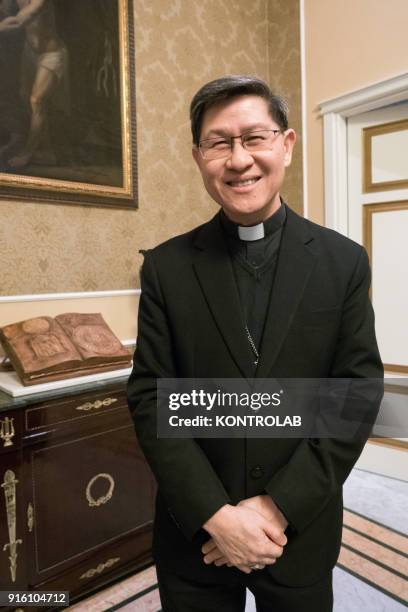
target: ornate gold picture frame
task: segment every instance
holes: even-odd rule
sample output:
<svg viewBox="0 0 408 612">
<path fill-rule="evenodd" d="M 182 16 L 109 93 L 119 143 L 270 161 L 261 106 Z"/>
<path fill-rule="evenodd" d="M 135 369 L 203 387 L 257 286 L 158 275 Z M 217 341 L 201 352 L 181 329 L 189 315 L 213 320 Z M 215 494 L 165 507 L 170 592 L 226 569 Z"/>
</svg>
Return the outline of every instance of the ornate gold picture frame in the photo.
<svg viewBox="0 0 408 612">
<path fill-rule="evenodd" d="M 379 180 L 375 181 L 373 177 L 373 162 L 375 163 L 373 152 L 373 138 L 398 133 L 404 133 L 405 140 L 408 140 L 408 119 L 405 119 L 363 129 L 363 192 L 368 193 L 387 190 L 391 190 L 408 188 L 408 175 L 406 165 L 403 178 L 396 180 Z M 407 151 L 404 147 L 403 150 L 396 152 L 401 160 L 407 160 Z"/>
<path fill-rule="evenodd" d="M 19 23 L 19 11 L 22 4 L 13 0 L 0 2 L 0 199 L 7 200 L 132 208 L 137 208 L 137 170 L 133 14 L 133 0 L 40 0 L 38 12 L 29 21 Z"/>
</svg>

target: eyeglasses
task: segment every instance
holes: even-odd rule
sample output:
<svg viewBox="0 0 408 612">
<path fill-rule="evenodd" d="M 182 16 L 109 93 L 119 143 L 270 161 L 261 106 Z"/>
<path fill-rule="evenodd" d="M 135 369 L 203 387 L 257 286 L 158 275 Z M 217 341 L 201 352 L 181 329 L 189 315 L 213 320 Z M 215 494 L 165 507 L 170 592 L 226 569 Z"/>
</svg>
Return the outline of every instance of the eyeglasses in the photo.
<svg viewBox="0 0 408 612">
<path fill-rule="evenodd" d="M 231 154 L 234 140 L 239 138 L 244 149 L 250 152 L 270 150 L 278 135 L 284 132 L 280 129 L 274 129 L 270 130 L 258 130 L 245 133 L 238 136 L 230 137 L 219 137 L 207 139 L 200 141 L 198 146 L 201 154 L 204 159 L 209 160 L 219 159 L 227 157 Z"/>
</svg>

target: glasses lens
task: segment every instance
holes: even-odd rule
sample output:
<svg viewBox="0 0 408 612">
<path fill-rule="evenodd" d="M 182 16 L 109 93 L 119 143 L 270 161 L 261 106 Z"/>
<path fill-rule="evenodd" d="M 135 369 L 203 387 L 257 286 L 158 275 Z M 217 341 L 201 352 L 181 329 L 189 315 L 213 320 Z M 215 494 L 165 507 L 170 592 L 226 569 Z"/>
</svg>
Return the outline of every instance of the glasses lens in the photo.
<svg viewBox="0 0 408 612">
<path fill-rule="evenodd" d="M 222 138 L 215 138 L 203 141 L 199 144 L 200 148 L 202 154 L 205 159 L 213 159 L 225 157 L 229 155 L 231 148 L 230 141 Z"/>
<path fill-rule="evenodd" d="M 252 151 L 257 151 L 266 150 L 270 148 L 277 135 L 279 134 L 279 130 L 263 130 L 261 131 L 255 131 L 245 134 L 242 138 L 244 146 L 247 150 Z"/>
</svg>

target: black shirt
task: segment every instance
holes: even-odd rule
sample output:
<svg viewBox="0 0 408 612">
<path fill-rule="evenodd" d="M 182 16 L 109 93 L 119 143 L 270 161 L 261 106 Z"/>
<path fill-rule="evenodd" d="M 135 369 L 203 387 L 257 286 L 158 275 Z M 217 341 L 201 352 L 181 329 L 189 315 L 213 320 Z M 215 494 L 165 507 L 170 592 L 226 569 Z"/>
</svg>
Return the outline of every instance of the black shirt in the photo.
<svg viewBox="0 0 408 612">
<path fill-rule="evenodd" d="M 279 209 L 264 222 L 264 237 L 254 241 L 247 241 L 241 240 L 238 234 L 238 224 L 233 222 L 221 211 L 221 222 L 227 241 L 239 294 L 243 319 L 243 333 L 246 333 L 245 326 L 247 326 L 258 352 L 261 344 L 266 315 L 275 274 L 280 243 L 283 229 L 286 219 L 286 210 L 283 202 Z M 256 359 L 251 349 L 252 358 Z"/>
</svg>

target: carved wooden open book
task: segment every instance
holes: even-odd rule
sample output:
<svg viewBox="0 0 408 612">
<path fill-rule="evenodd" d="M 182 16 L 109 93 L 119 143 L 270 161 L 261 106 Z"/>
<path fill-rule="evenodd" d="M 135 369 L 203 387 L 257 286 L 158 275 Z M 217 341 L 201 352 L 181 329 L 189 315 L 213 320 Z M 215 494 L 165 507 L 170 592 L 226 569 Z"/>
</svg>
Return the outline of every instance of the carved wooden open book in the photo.
<svg viewBox="0 0 408 612">
<path fill-rule="evenodd" d="M 100 313 L 91 314 L 67 313 L 52 318 L 47 316 L 34 318 L 8 325 L 0 329 L 0 340 L 5 352 L 24 385 L 29 385 L 129 367 L 131 363 L 131 356 L 108 326 Z"/>
</svg>

